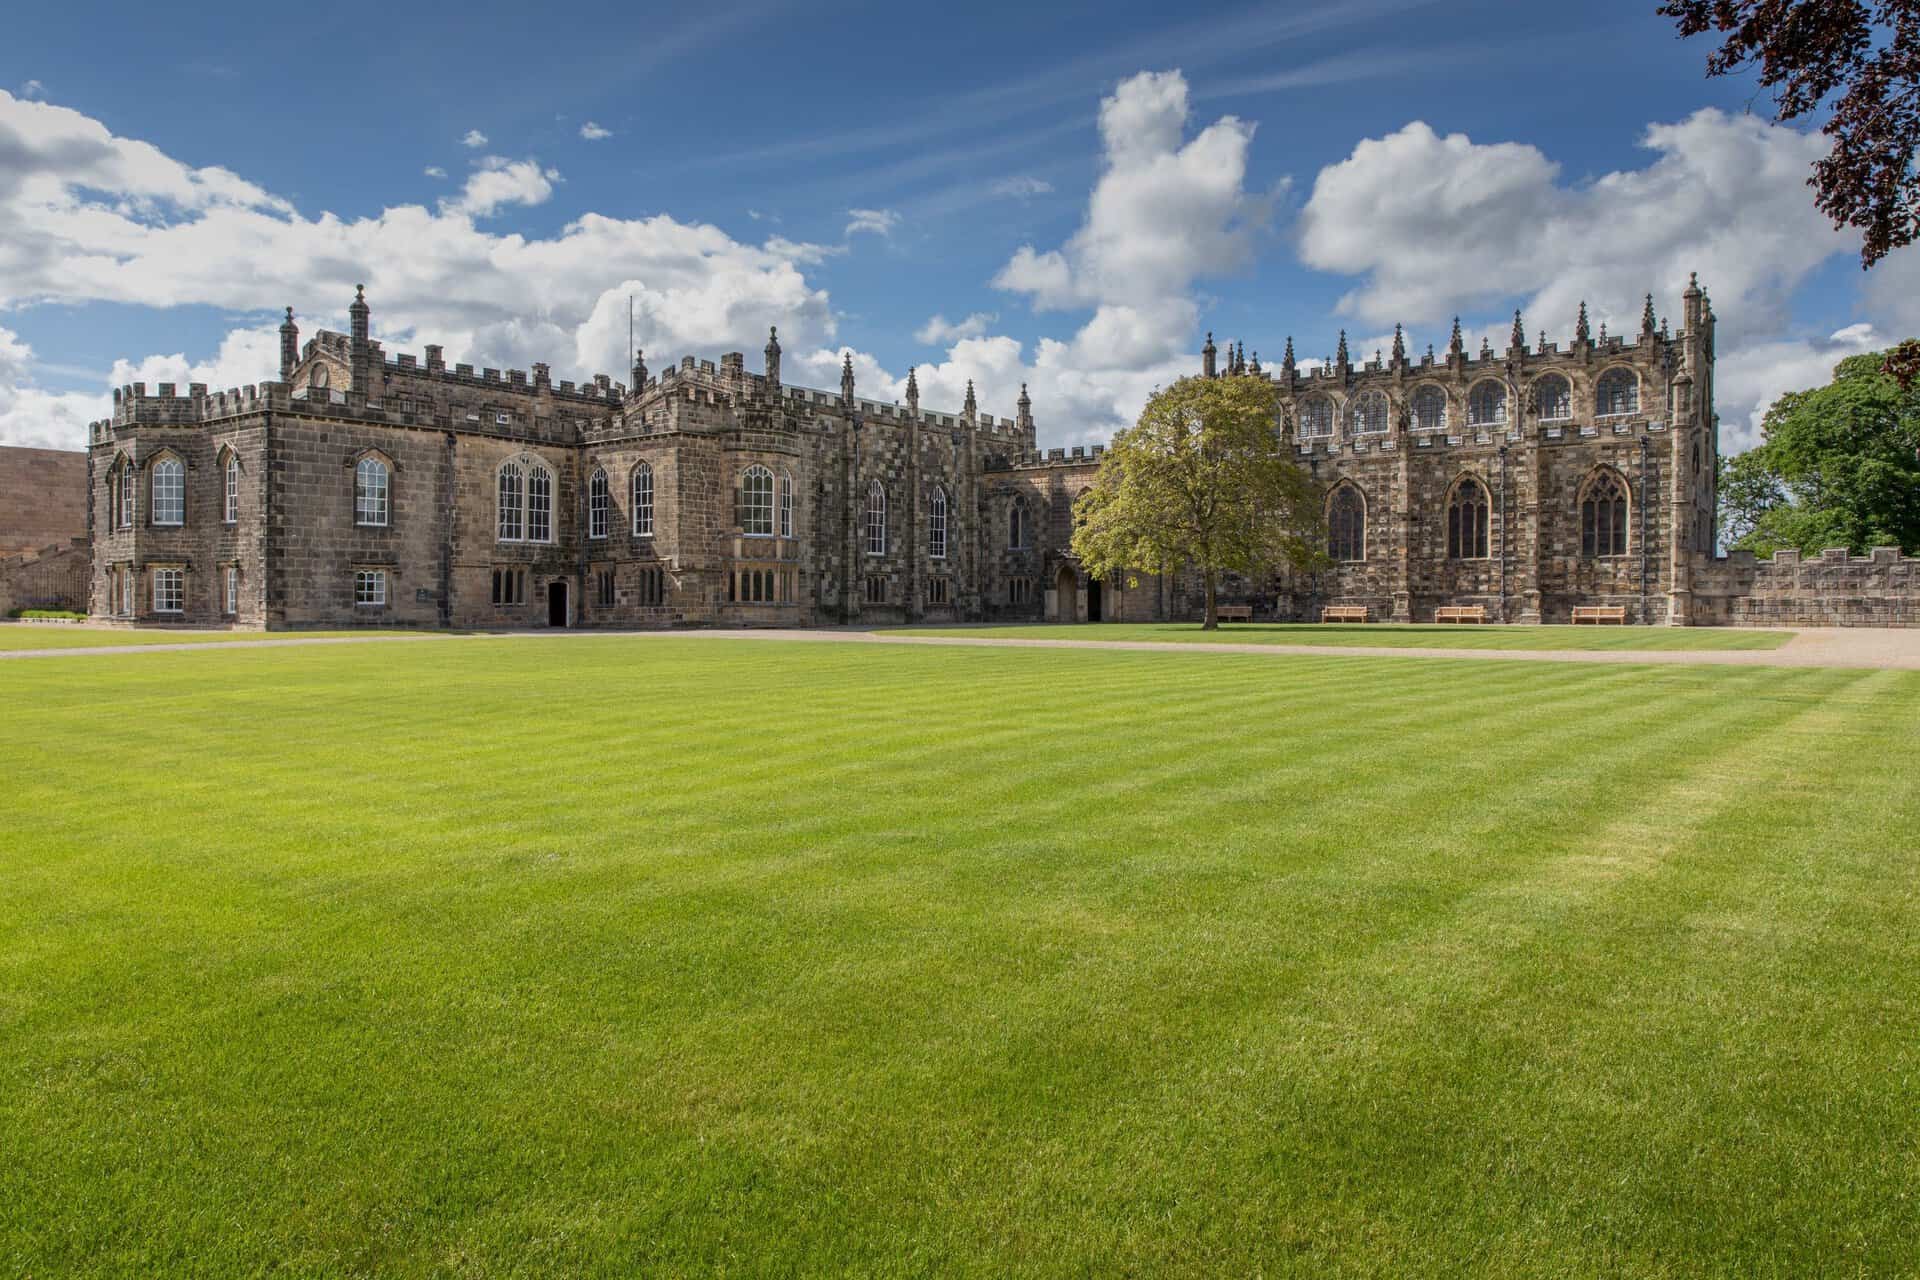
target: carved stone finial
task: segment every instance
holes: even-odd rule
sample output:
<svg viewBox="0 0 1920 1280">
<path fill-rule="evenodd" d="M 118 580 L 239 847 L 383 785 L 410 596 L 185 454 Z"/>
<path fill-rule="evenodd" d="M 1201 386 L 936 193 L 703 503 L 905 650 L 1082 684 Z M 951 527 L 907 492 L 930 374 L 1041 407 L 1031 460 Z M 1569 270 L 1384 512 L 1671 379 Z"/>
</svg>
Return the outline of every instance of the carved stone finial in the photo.
<svg viewBox="0 0 1920 1280">
<path fill-rule="evenodd" d="M 1396 324 L 1392 350 L 1393 361 L 1397 365 L 1405 364 L 1406 356 L 1403 328 L 1401 324 Z"/>
<path fill-rule="evenodd" d="M 1641 319 L 1641 332 L 1643 337 L 1650 337 L 1656 332 L 1656 320 L 1652 293 L 1647 293 Z"/>
<path fill-rule="evenodd" d="M 1510 349 L 1514 351 L 1524 351 L 1526 345 L 1525 341 L 1522 311 L 1516 309 L 1510 339 Z"/>
<path fill-rule="evenodd" d="M 1449 348 L 1449 359 L 1453 359 L 1464 354 L 1464 345 L 1460 317 L 1454 317 Z"/>
<path fill-rule="evenodd" d="M 977 405 L 973 381 L 968 379 L 962 411 L 964 415 L 973 416 L 977 414 Z"/>
<path fill-rule="evenodd" d="M 1575 342 L 1576 346 L 1588 345 L 1591 340 L 1591 331 L 1589 322 L 1587 305 L 1584 300 L 1579 304 L 1575 335 Z"/>
<path fill-rule="evenodd" d="M 1349 355 L 1346 331 L 1342 329 L 1339 334 L 1335 360 L 1337 367 L 1343 370 L 1349 367 Z"/>
</svg>

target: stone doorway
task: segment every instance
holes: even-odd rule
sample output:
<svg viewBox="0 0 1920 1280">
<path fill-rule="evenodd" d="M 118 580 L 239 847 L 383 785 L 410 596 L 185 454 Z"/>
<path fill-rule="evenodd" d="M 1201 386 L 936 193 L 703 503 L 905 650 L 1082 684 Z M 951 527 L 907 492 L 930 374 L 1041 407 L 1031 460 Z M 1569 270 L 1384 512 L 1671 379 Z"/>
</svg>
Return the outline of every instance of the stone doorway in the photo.
<svg viewBox="0 0 1920 1280">
<path fill-rule="evenodd" d="M 1078 606 L 1078 583 L 1076 571 L 1072 565 L 1062 565 L 1057 575 L 1055 592 L 1056 602 L 1056 617 L 1059 622 L 1080 622 Z"/>
<path fill-rule="evenodd" d="M 1099 580 L 1090 577 L 1087 586 L 1087 622 L 1096 623 L 1103 621 L 1103 606 L 1101 584 Z"/>
<path fill-rule="evenodd" d="M 548 626 L 555 628 L 565 628 L 569 626 L 568 600 L 568 585 L 563 579 L 550 584 L 547 594 L 548 600 Z"/>
</svg>

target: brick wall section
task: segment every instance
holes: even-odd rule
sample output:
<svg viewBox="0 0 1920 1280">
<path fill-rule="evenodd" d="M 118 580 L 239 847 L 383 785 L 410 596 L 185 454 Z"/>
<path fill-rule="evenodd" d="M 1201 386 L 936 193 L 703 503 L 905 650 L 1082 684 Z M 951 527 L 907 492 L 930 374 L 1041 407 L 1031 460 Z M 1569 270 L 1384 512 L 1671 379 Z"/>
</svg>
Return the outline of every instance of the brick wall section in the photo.
<svg viewBox="0 0 1920 1280">
<path fill-rule="evenodd" d="M 67 544 L 87 535 L 86 511 L 87 453 L 79 451 L 13 447 L 0 447 L 0 558 Z"/>
</svg>

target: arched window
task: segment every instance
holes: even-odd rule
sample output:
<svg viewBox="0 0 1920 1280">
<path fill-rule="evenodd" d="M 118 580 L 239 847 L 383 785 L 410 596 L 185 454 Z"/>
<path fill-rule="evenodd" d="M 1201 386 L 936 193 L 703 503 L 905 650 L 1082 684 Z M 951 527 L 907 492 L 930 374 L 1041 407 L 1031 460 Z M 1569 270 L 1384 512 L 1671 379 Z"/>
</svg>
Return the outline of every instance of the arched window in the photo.
<svg viewBox="0 0 1920 1280">
<path fill-rule="evenodd" d="M 1438 386 L 1427 384 L 1415 389 L 1412 401 L 1413 428 L 1418 431 L 1444 431 L 1448 424 L 1448 405 L 1446 393 Z"/>
<path fill-rule="evenodd" d="M 1365 392 L 1354 399 L 1350 408 L 1350 418 L 1351 430 L 1355 433 L 1381 433 L 1389 430 L 1389 403 L 1385 393 L 1376 390 Z"/>
<path fill-rule="evenodd" d="M 1639 386 L 1637 376 L 1629 370 L 1616 368 L 1605 373 L 1596 384 L 1596 415 L 1601 416 L 1613 416 L 1637 413 L 1639 408 Z"/>
<path fill-rule="evenodd" d="M 1539 420 L 1547 422 L 1562 421 L 1572 418 L 1572 399 L 1570 386 L 1566 379 L 1558 375 L 1547 375 L 1537 380 L 1533 388 L 1534 408 Z"/>
<path fill-rule="evenodd" d="M 518 541 L 524 538 L 524 518 L 525 474 L 517 462 L 509 462 L 501 467 L 498 477 L 497 538 L 503 541 Z"/>
<path fill-rule="evenodd" d="M 529 468 L 527 483 L 527 540 L 534 542 L 550 542 L 552 538 L 552 475 L 542 464 L 536 463 Z"/>
<path fill-rule="evenodd" d="M 1350 484 L 1342 484 L 1333 491 L 1328 506 L 1329 554 L 1335 561 L 1361 561 L 1365 559 L 1365 507 L 1364 500 L 1358 489 Z"/>
<path fill-rule="evenodd" d="M 887 496 L 883 484 L 877 479 L 869 484 L 866 513 L 866 550 L 869 555 L 881 555 L 887 552 Z"/>
<path fill-rule="evenodd" d="M 389 523 L 389 501 L 390 479 L 387 465 L 379 459 L 368 457 L 359 460 L 355 467 L 355 523 L 361 526 L 384 527 Z"/>
<path fill-rule="evenodd" d="M 740 491 L 740 507 L 739 522 L 745 536 L 772 536 L 774 532 L 774 512 L 775 492 L 773 475 L 767 468 L 756 465 L 750 467 L 743 473 Z"/>
<path fill-rule="evenodd" d="M 176 458 L 168 457 L 155 462 L 150 471 L 150 509 L 152 523 L 156 525 L 177 526 L 184 523 L 184 464 Z"/>
<path fill-rule="evenodd" d="M 327 365 L 323 363 L 314 365 L 309 374 L 309 386 L 315 389 L 326 390 L 329 385 L 329 370 Z"/>
<path fill-rule="evenodd" d="M 1582 553 L 1586 557 L 1624 556 L 1627 552 L 1629 489 L 1620 474 L 1608 467 L 1595 472 L 1584 487 L 1581 499 Z"/>
<path fill-rule="evenodd" d="M 239 504 L 240 470 L 237 458 L 229 451 L 225 456 L 223 495 L 223 522 L 227 524 L 237 524 Z"/>
<path fill-rule="evenodd" d="M 781 538 L 791 538 L 795 536 L 795 487 L 793 478 L 790 472 L 783 471 L 780 478 L 779 501 L 779 530 Z"/>
<path fill-rule="evenodd" d="M 1486 488 L 1474 477 L 1466 477 L 1457 483 L 1448 500 L 1447 511 L 1448 558 L 1453 559 L 1471 559 L 1489 557 L 1490 504 Z"/>
<path fill-rule="evenodd" d="M 1507 411 L 1506 387 L 1500 382 L 1488 380 L 1475 385 L 1470 392 L 1468 403 L 1468 422 L 1470 426 L 1490 426 L 1502 424 L 1506 421 Z"/>
<path fill-rule="evenodd" d="M 602 539 L 608 536 L 611 505 L 610 493 L 607 476 L 604 469 L 596 469 L 590 478 L 589 489 L 589 538 Z"/>
<path fill-rule="evenodd" d="M 118 525 L 123 528 L 130 528 L 134 522 L 135 512 L 135 488 L 133 468 L 129 460 L 123 457 L 119 463 L 118 490 Z"/>
<path fill-rule="evenodd" d="M 936 484 L 933 489 L 929 507 L 928 552 L 930 559 L 944 559 L 947 553 L 947 539 L 948 501 L 944 487 Z"/>
<path fill-rule="evenodd" d="M 642 461 L 634 469 L 631 479 L 632 501 L 632 528 L 635 536 L 652 536 L 654 531 L 654 484 L 653 469 L 649 463 Z"/>
<path fill-rule="evenodd" d="M 1024 497 L 1016 497 L 1011 507 L 1009 517 L 1009 550 L 1024 550 L 1028 547 L 1029 525 L 1027 506 Z"/>
<path fill-rule="evenodd" d="M 1329 437 L 1333 434 L 1335 413 L 1332 401 L 1324 397 L 1317 396 L 1308 400 L 1301 406 L 1300 425 L 1300 434 L 1303 439 L 1308 439 Z"/>
</svg>

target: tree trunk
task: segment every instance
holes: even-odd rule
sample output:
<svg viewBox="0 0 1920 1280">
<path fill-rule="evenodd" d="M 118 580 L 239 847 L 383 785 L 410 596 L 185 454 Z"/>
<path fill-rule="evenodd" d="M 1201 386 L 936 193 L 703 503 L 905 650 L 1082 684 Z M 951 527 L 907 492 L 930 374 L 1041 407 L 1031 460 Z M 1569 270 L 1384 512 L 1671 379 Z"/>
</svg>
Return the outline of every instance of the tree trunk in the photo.
<svg viewBox="0 0 1920 1280">
<path fill-rule="evenodd" d="M 1208 631 L 1217 630 L 1218 626 L 1216 577 L 1215 570 L 1210 567 L 1205 572 L 1204 578 L 1205 586 L 1205 611 L 1203 625 L 1203 630 Z"/>
</svg>

